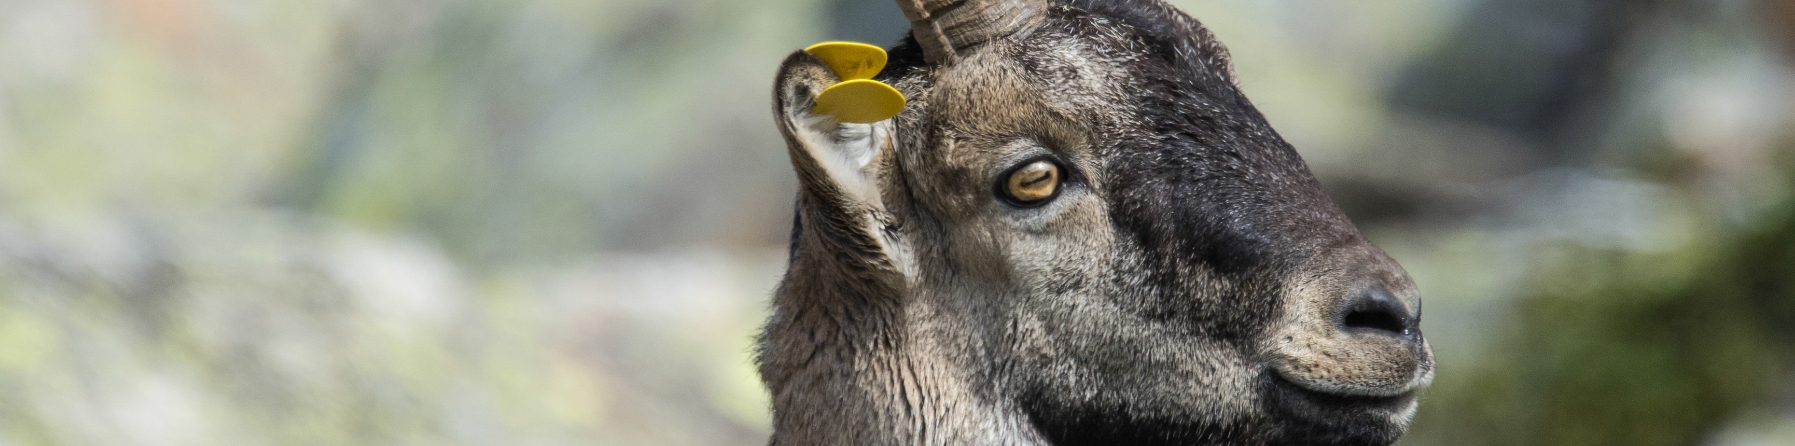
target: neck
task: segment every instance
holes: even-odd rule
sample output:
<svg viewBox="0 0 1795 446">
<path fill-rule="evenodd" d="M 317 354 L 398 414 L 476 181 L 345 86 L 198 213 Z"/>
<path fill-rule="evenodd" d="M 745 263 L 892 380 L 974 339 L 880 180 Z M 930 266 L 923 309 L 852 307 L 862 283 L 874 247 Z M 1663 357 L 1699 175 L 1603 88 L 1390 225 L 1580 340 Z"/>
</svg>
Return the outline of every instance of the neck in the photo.
<svg viewBox="0 0 1795 446">
<path fill-rule="evenodd" d="M 773 397 L 775 445 L 906 444 L 1044 444 L 1021 413 L 998 396 L 999 391 L 977 372 L 975 355 L 963 353 L 970 333 L 953 336 L 932 306 L 906 291 L 902 275 L 875 262 L 835 254 L 842 251 L 818 249 L 832 243 L 827 234 L 801 233 L 794 240 L 793 260 L 775 296 L 775 312 L 761 337 L 760 372 Z"/>
</svg>

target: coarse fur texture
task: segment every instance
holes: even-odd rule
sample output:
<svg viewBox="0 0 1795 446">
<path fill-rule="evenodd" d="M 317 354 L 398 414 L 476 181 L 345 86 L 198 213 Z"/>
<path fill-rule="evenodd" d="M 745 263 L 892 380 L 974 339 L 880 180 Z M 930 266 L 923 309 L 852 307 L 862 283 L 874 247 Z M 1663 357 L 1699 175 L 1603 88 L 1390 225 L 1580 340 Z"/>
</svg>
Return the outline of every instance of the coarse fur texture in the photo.
<svg viewBox="0 0 1795 446">
<path fill-rule="evenodd" d="M 1417 394 L 1432 379 L 1432 356 L 1419 331 L 1420 295 L 1402 268 L 1363 237 L 1328 198 L 1297 154 L 1239 92 L 1224 48 L 1194 20 L 1158 0 L 1052 0 L 1031 25 L 957 51 L 951 61 L 930 60 L 911 38 L 891 51 L 891 62 L 880 76 L 912 100 L 893 120 L 851 125 L 809 113 L 816 93 L 839 80 L 820 60 L 802 51 L 789 56 L 778 71 L 774 109 L 800 185 L 789 263 L 759 345 L 760 372 L 774 399 L 774 445 L 1098 445 L 1385 445 L 1405 431 Z M 1063 168 L 1062 189 L 1042 206 L 1017 206 L 993 192 L 1010 168 L 1047 159 Z"/>
</svg>

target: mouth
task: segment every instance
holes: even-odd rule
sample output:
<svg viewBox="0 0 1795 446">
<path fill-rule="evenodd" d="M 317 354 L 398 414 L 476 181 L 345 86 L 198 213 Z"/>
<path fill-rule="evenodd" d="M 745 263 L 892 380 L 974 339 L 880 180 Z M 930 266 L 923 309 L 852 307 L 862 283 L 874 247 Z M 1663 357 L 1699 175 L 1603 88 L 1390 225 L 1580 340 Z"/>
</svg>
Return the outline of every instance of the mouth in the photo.
<svg viewBox="0 0 1795 446">
<path fill-rule="evenodd" d="M 1377 412 L 1396 413 L 1412 407 L 1416 401 L 1417 391 L 1412 389 L 1389 395 L 1371 396 L 1321 392 L 1297 384 L 1283 377 L 1278 372 L 1267 373 L 1275 393 L 1283 397 L 1278 399 L 1309 406 L 1314 409 L 1333 412 L 1341 411 L 1358 412 Z"/>
<path fill-rule="evenodd" d="M 1262 395 L 1266 398 L 1269 408 L 1291 422 L 1288 433 L 1292 438 L 1288 444 L 1390 444 L 1406 431 L 1407 425 L 1417 406 L 1419 389 L 1411 389 L 1397 394 L 1377 396 L 1355 395 L 1322 392 L 1299 385 L 1280 376 L 1275 372 L 1268 371 L 1265 375 Z"/>
</svg>

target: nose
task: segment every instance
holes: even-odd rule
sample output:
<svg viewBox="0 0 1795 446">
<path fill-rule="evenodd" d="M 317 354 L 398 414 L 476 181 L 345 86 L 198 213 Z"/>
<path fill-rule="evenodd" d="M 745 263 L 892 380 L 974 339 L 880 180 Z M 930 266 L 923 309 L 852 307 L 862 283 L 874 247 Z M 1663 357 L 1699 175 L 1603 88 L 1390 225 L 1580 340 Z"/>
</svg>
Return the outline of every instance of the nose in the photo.
<svg viewBox="0 0 1795 446">
<path fill-rule="evenodd" d="M 1408 338 L 1416 335 L 1419 318 L 1418 312 L 1412 312 L 1398 299 L 1389 292 L 1380 288 L 1372 288 L 1359 293 L 1344 301 L 1337 320 L 1340 330 L 1348 332 L 1357 332 L 1378 333 Z"/>
<path fill-rule="evenodd" d="M 1278 377 L 1307 391 L 1334 396 L 1395 397 L 1410 395 L 1429 384 L 1433 375 L 1432 352 L 1419 326 L 1422 301 L 1412 281 L 1390 257 L 1368 246 L 1356 251 L 1346 250 L 1331 260 L 1346 267 L 1308 276 L 1291 288 L 1288 323 L 1280 327 L 1271 345 L 1272 366 Z"/>
</svg>

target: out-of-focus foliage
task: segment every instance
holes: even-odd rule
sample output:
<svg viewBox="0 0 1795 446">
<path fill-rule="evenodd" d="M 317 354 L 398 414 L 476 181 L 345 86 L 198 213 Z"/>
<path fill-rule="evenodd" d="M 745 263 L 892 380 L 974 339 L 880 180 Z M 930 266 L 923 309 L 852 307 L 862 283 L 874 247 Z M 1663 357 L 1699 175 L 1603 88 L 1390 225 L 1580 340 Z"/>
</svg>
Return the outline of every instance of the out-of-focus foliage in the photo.
<svg viewBox="0 0 1795 446">
<path fill-rule="evenodd" d="M 1556 246 L 1540 250 L 1543 270 L 1554 271 L 1532 284 L 1539 293 L 1521 300 L 1511 326 L 1488 355 L 1471 365 L 1447 368 L 1452 381 L 1429 394 L 1431 410 L 1420 415 L 1423 429 L 1413 440 L 1427 439 L 1439 444 L 1480 445 L 1683 445 L 1704 443 L 1717 427 L 1758 406 L 1786 404 L 1795 394 L 1787 379 L 1795 369 L 1795 204 L 1790 202 L 1771 212 L 1756 229 L 1715 231 L 1709 238 L 1669 252 L 1641 253 L 1573 246 Z M 1786 435 L 1762 441 L 1791 441 Z"/>
<path fill-rule="evenodd" d="M 746 352 L 781 262 L 778 243 L 790 196 L 783 155 L 765 118 L 767 77 L 784 53 L 815 40 L 826 24 L 810 1 L 374 1 L 0 0 L 0 310 L 0 444 L 42 445 L 465 444 L 763 444 L 766 401 Z"/>
<path fill-rule="evenodd" d="M 1418 61 L 1391 97 L 1400 106 L 1452 121 L 1475 123 L 1517 142 L 1500 168 L 1536 171 L 1509 181 L 1508 201 L 1484 202 L 1470 214 L 1499 221 L 1496 232 L 1513 231 L 1504 245 L 1483 245 L 1510 257 L 1522 273 L 1508 275 L 1480 313 L 1431 314 L 1430 323 L 1481 324 L 1475 343 L 1440 335 L 1441 368 L 1408 444 L 1592 445 L 1795 444 L 1795 320 L 1795 201 L 1790 200 L 1790 78 L 1787 48 L 1776 44 L 1778 2 L 1639 1 L 1488 1 L 1469 13 L 1467 25 L 1432 56 Z"/>
<path fill-rule="evenodd" d="M 770 75 L 785 54 L 824 38 L 894 43 L 906 25 L 886 0 L 0 0 L 0 445 L 378 444 L 763 444 L 767 398 L 754 378 L 748 345 L 782 265 L 793 188 L 783 149 L 767 113 Z M 1366 231 L 1411 271 L 1428 299 L 1424 328 L 1440 359 L 1440 373 L 1406 444 L 1795 444 L 1795 387 L 1790 386 L 1791 183 L 1787 171 L 1795 76 L 1787 67 L 1794 3 L 1780 0 L 1175 0 L 1230 46 L 1243 88 Z"/>
</svg>

